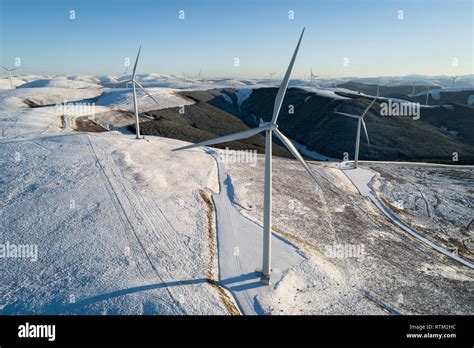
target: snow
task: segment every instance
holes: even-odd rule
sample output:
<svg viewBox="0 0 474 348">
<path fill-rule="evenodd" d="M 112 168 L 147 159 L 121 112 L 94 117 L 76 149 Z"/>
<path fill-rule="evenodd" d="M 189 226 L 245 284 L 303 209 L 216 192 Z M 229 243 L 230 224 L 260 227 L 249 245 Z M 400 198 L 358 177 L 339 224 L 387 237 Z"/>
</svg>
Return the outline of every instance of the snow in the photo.
<svg viewBox="0 0 474 348">
<path fill-rule="evenodd" d="M 218 165 L 220 188 L 219 193 L 212 196 L 217 212 L 217 228 L 219 239 L 219 252 L 220 272 L 219 277 L 222 284 L 232 293 L 238 304 L 242 314 L 262 314 L 270 312 L 270 308 L 259 303 L 259 298 L 272 291 L 275 284 L 277 284 L 287 270 L 302 262 L 304 258 L 294 246 L 274 235 L 272 237 L 272 272 L 271 281 L 273 286 L 266 286 L 261 284 L 258 270 L 261 270 L 263 242 L 263 228 L 240 214 L 231 201 L 234 190 L 223 163 L 217 154 L 213 155 Z"/>
<path fill-rule="evenodd" d="M 385 218 L 369 199 L 360 194 L 335 162 L 310 163 L 324 185 L 320 190 L 297 161 L 274 157 L 273 211 L 274 219 L 272 284 L 267 287 L 259 285 L 257 272 L 261 266 L 263 190 L 263 156 L 258 155 L 256 167 L 247 163 L 216 164 L 215 158 L 199 149 L 177 152 L 170 151 L 183 145 L 182 141 L 150 136 L 142 140 L 118 132 L 92 133 L 75 132 L 67 125 L 75 119 L 68 119 L 63 127 L 56 103 L 94 101 L 97 114 L 132 109 L 131 89 L 96 87 L 103 81 L 113 81 L 114 77 L 70 76 L 85 88 L 51 87 L 51 83 L 38 83 L 41 87 L 0 90 L 0 136 L 1 204 L 0 215 L 3 240 L 11 243 L 36 245 L 39 259 L 2 258 L 0 314 L 230 314 L 234 305 L 244 314 L 388 314 L 378 303 L 385 303 L 403 314 L 468 314 L 474 310 L 465 279 L 472 279 L 472 273 L 453 261 L 441 257 L 427 246 L 407 237 L 405 231 Z M 139 76 L 162 108 L 193 103 L 176 94 L 176 83 L 183 81 L 171 75 L 150 74 Z M 187 78 L 190 89 L 222 85 L 246 86 L 235 91 L 240 105 L 260 82 Z M 335 258 L 326 252 L 333 245 L 363 246 L 367 252 L 356 257 Z M 139 92 L 139 112 L 159 108 Z M 209 207 L 199 191 L 212 195 L 215 210 L 213 222 L 209 224 Z M 321 156 L 296 144 L 307 157 Z M 437 285 L 436 293 L 427 292 L 434 280 Z M 367 175 L 361 182 L 368 191 Z M 210 230 L 217 232 L 217 239 L 210 236 Z M 56 81 L 61 80 L 44 76 L 43 80 Z"/>
<path fill-rule="evenodd" d="M 467 282 L 461 282 L 440 272 L 434 279 L 433 273 L 419 271 L 427 263 L 434 267 L 453 267 L 460 276 L 472 278 L 474 274 L 469 268 L 454 260 L 448 259 L 430 247 L 408 236 L 407 232 L 385 217 L 369 198 L 362 195 L 339 167 L 337 163 L 323 162 L 310 164 L 317 177 L 324 183 L 323 190 L 326 204 L 320 199 L 313 181 L 297 161 L 273 157 L 273 223 L 278 233 L 302 250 L 308 259 L 288 270 L 272 292 L 256 298 L 263 308 L 268 308 L 272 314 L 350 314 L 354 313 L 377 314 L 389 313 L 379 305 L 384 302 L 393 310 L 402 314 L 453 313 L 468 313 L 466 306 L 470 302 Z M 239 212 L 261 225 L 263 204 L 263 156 L 259 155 L 256 168 L 245 163 L 232 163 L 227 165 L 227 171 L 232 178 L 236 199 L 242 207 Z M 366 256 L 358 258 L 349 257 L 333 258 L 324 252 L 331 245 L 348 246 L 364 246 Z M 437 282 L 438 295 L 431 295 L 430 289 L 433 281 Z M 450 304 L 438 302 L 439 294 L 451 294 L 444 299 Z M 362 182 L 374 176 L 370 172 Z"/>
<path fill-rule="evenodd" d="M 237 97 L 237 103 L 239 107 L 240 108 L 243 102 L 249 98 L 253 91 L 252 89 L 246 88 L 240 88 L 235 91 L 235 93 Z"/>
<path fill-rule="evenodd" d="M 231 104 L 233 104 L 233 101 L 229 95 L 225 93 L 221 93 L 221 95 L 225 100 L 227 102 Z"/>
<path fill-rule="evenodd" d="M 336 92 L 354 94 L 354 91 L 345 89 L 343 88 L 329 88 L 315 87 L 311 88 L 305 87 L 305 89 L 320 96 L 337 100 L 346 100 L 351 99 L 337 94 Z M 305 100 L 305 103 L 309 98 L 308 96 Z"/>
<path fill-rule="evenodd" d="M 198 188 L 215 189 L 215 170 L 212 159 L 207 156 L 193 153 L 181 153 L 176 157 L 169 151 L 181 142 L 151 137 L 141 141 L 119 134 L 91 134 L 70 133 L 62 135 L 43 137 L 27 140 L 0 143 L 3 187 L 8 189 L 2 196 L 3 208 L 1 212 L 3 240 L 13 243 L 25 243 L 38 245 L 38 262 L 9 258 L 2 260 L 2 314 L 19 313 L 142 314 L 225 314 L 226 310 L 219 299 L 219 293 L 205 280 L 210 258 L 206 232 L 205 206 L 196 192 Z"/>
<path fill-rule="evenodd" d="M 140 89 L 137 89 L 137 96 L 140 113 L 152 110 L 156 110 L 180 106 L 183 105 L 189 105 L 194 104 L 194 101 L 181 96 L 177 94 L 175 89 L 167 88 L 154 88 L 146 87 L 147 91 L 157 100 L 158 104 L 157 104 Z M 98 99 L 95 103 L 100 106 L 106 106 L 111 108 L 132 111 L 134 110 L 133 101 L 133 94 L 131 89 L 122 88 L 118 89 L 107 89 Z"/>
<path fill-rule="evenodd" d="M 379 199 L 376 194 L 373 182 L 376 172 L 368 169 L 359 168 L 352 168 L 344 167 L 343 170 L 346 175 L 357 188 L 362 196 L 369 197 L 374 204 L 380 209 L 383 214 L 409 234 L 421 241 L 435 250 L 472 269 L 474 269 L 474 264 L 465 259 L 454 254 L 438 243 L 434 242 L 415 229 L 406 224 L 396 216 L 394 212 Z M 395 207 L 399 210 L 398 206 Z M 424 199 L 423 194 L 422 197 Z"/>
<path fill-rule="evenodd" d="M 44 87 L 65 88 L 98 88 L 102 87 L 101 85 L 94 83 L 77 80 L 69 79 L 66 77 L 57 77 L 53 78 L 45 79 L 40 79 L 25 83 L 16 88 L 39 88 Z"/>
<path fill-rule="evenodd" d="M 36 136 L 40 134 L 51 133 L 57 133 L 62 131 L 60 116 L 55 104 L 63 104 L 65 100 L 70 101 L 80 100 L 97 97 L 101 92 L 101 90 L 95 89 L 72 89 L 50 88 L 45 87 L 43 88 L 24 88 L 4 90 L 0 90 L 0 117 L 1 131 L 0 138 L 6 137 L 6 138 L 31 135 Z M 28 100 L 39 105 L 51 105 L 46 107 L 36 108 L 31 108 L 24 102 Z"/>
<path fill-rule="evenodd" d="M 75 117 L 88 116 L 95 119 L 105 127 L 109 125 L 117 128 L 134 122 L 133 118 L 124 118 L 117 110 L 133 112 L 133 95 L 131 89 L 85 88 L 63 88 L 39 87 L 37 88 L 21 88 L 0 90 L 0 121 L 2 125 L 0 137 L 5 137 L 35 135 L 49 133 L 58 133 L 64 131 L 60 117 L 64 112 L 63 104 L 67 103 L 82 104 L 93 104 L 93 108 L 74 108 L 75 112 L 65 121 L 69 124 L 73 123 Z M 141 90 L 137 91 L 139 111 L 140 112 L 193 104 L 192 100 L 178 95 L 174 89 L 162 88 L 149 88 L 147 89 L 159 103 L 159 106 L 150 98 L 145 95 Z M 43 107 L 30 108 L 26 101 L 32 102 Z M 90 111 L 90 113 L 80 113 L 83 111 Z"/>
<path fill-rule="evenodd" d="M 307 149 L 307 147 L 306 146 L 299 143 L 294 140 L 291 140 L 292 142 L 301 154 L 306 157 L 310 158 L 314 160 L 323 161 L 337 161 L 339 160 L 333 158 L 322 155 L 314 151 Z"/>
</svg>

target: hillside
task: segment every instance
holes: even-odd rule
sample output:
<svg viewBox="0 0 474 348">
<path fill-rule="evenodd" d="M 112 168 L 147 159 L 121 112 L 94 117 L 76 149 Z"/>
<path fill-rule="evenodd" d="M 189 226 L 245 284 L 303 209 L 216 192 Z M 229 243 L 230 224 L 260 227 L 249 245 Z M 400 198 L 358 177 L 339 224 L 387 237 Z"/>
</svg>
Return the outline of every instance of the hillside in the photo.
<svg viewBox="0 0 474 348">
<path fill-rule="evenodd" d="M 184 114 L 180 114 L 180 107 L 171 108 L 149 112 L 146 114 L 156 119 L 150 121 L 141 123 L 140 130 L 143 135 L 154 135 L 192 142 L 198 142 L 242 131 L 250 128 L 242 120 L 227 112 L 212 105 L 209 101 L 219 98 L 220 93 L 218 89 L 209 91 L 180 92 L 180 95 L 192 100 L 195 104 L 184 106 Z M 259 134 L 250 138 L 223 144 L 215 147 L 223 148 L 228 147 L 235 150 L 256 150 L 260 153 L 264 152 L 265 145 L 263 136 Z M 289 157 L 288 152 L 283 148 L 277 145 L 273 147 L 273 154 L 277 156 Z M 134 130 L 134 124 L 129 127 Z"/>
<path fill-rule="evenodd" d="M 474 163 L 474 148 L 469 134 L 460 131 L 459 140 L 449 136 L 443 131 L 433 126 L 437 114 L 444 113 L 446 118 L 456 113 L 458 109 L 440 111 L 434 108 L 422 108 L 420 121 L 405 117 L 382 117 L 377 114 L 381 103 L 388 100 L 379 99 L 365 117 L 371 143 L 370 148 L 365 139 L 361 140 L 360 159 L 399 161 L 419 161 L 451 163 L 453 152 L 457 152 L 459 156 L 459 163 L 470 164 Z M 370 101 L 368 97 L 359 96 L 354 94 L 338 92 L 337 95 L 353 99 L 345 100 L 318 95 L 302 89 L 292 88 L 288 92 L 285 98 L 279 120 L 279 127 L 292 139 L 307 146 L 309 150 L 331 157 L 342 159 L 345 151 L 353 159 L 356 133 L 356 120 L 336 115 L 333 110 L 338 106 L 342 112 L 361 114 Z M 255 119 L 261 117 L 265 120 L 270 119 L 273 106 L 272 101 L 277 91 L 274 87 L 257 89 L 242 103 L 240 111 L 234 110 L 234 114 L 238 116 L 249 126 L 255 126 Z M 290 115 L 288 111 L 288 105 L 294 105 L 294 114 Z M 469 126 L 474 114 L 470 119 L 465 121 Z M 455 129 L 453 122 L 447 128 Z"/>
</svg>

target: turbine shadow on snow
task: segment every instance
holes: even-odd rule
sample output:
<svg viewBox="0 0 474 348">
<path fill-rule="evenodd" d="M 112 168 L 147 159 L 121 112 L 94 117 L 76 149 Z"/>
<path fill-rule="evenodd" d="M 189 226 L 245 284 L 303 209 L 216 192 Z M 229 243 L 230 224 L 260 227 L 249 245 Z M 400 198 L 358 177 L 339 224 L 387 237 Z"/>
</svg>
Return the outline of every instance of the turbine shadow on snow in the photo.
<svg viewBox="0 0 474 348">
<path fill-rule="evenodd" d="M 74 303 L 66 304 L 52 304 L 47 307 L 44 312 L 46 314 L 63 313 L 76 310 L 89 305 L 118 297 L 140 292 L 145 291 L 165 288 L 169 287 L 191 285 L 208 283 L 211 281 L 206 278 L 200 278 L 198 279 L 192 279 L 145 285 L 123 289 L 91 297 Z"/>
<path fill-rule="evenodd" d="M 150 290 L 162 289 L 168 287 L 192 285 L 209 283 L 217 283 L 206 278 L 200 278 L 196 279 L 191 279 L 144 285 L 119 290 L 94 296 L 74 303 L 64 304 L 52 303 L 44 309 L 44 314 L 60 314 L 82 309 L 87 306 L 100 302 L 127 295 Z M 263 286 L 260 282 L 260 280 L 258 272 L 253 272 L 243 275 L 218 281 L 217 285 L 222 286 L 234 291 L 241 291 Z M 256 280 L 254 282 L 238 285 L 233 287 L 229 287 L 230 284 L 246 281 L 252 279 Z"/>
<path fill-rule="evenodd" d="M 264 287 L 260 280 L 260 272 L 251 272 L 249 273 L 234 277 L 221 280 L 222 281 L 218 282 L 227 288 L 232 291 L 241 291 L 250 289 L 258 287 Z M 252 280 L 253 278 L 254 282 L 247 283 L 234 286 L 229 286 L 230 284 L 243 282 L 244 281 Z"/>
</svg>

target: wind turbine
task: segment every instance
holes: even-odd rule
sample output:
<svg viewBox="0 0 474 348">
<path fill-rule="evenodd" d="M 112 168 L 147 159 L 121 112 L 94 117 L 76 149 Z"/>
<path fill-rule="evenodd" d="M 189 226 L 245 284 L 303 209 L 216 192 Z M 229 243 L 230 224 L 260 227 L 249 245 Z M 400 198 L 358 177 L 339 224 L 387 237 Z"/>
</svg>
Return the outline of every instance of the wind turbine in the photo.
<svg viewBox="0 0 474 348">
<path fill-rule="evenodd" d="M 17 68 L 9 69 L 3 66 L 2 67 L 3 69 L 8 72 L 10 83 L 12 90 L 14 87 L 13 88 L 12 78 L 12 71 L 18 70 L 20 68 Z"/>
<path fill-rule="evenodd" d="M 428 105 L 430 91 L 430 87 L 428 84 L 428 90 L 426 94 L 426 98 L 425 105 Z"/>
<path fill-rule="evenodd" d="M 273 76 L 275 73 L 276 72 L 272 72 L 268 73 L 270 74 L 270 86 L 272 81 Z"/>
<path fill-rule="evenodd" d="M 453 76 L 451 77 L 453 81 L 452 84 L 452 89 L 454 89 L 455 85 L 455 83 L 456 79 L 460 76 Z"/>
<path fill-rule="evenodd" d="M 358 166 L 359 147 L 360 143 L 360 135 L 361 125 L 363 126 L 364 130 L 367 140 L 369 147 L 370 143 L 366 125 L 363 118 L 378 98 L 375 98 L 364 111 L 361 115 L 356 115 L 344 113 L 337 111 L 337 107 L 334 112 L 340 115 L 356 119 L 358 120 L 357 127 L 356 143 L 355 147 L 355 151 L 354 168 L 357 168 Z"/>
<path fill-rule="evenodd" d="M 155 98 L 137 81 L 136 76 L 136 70 L 141 50 L 141 46 L 140 46 L 135 62 L 133 70 L 132 78 L 130 80 L 122 81 L 118 84 L 128 83 L 132 83 L 134 106 L 134 107 L 136 126 L 136 139 L 141 139 L 139 126 L 138 109 L 137 97 L 136 88 L 137 86 L 158 105 L 160 105 L 159 104 Z"/>
<path fill-rule="evenodd" d="M 321 186 L 316 176 L 304 160 L 290 140 L 278 130 L 277 120 L 288 85 L 291 73 L 298 51 L 305 29 L 303 29 L 291 60 L 285 75 L 282 81 L 275 99 L 272 118 L 270 122 L 264 122 L 261 120 L 258 127 L 233 134 L 175 149 L 172 151 L 176 151 L 217 144 L 248 138 L 265 131 L 265 159 L 264 192 L 264 211 L 263 234 L 263 263 L 261 280 L 263 284 L 269 284 L 271 273 L 271 237 L 272 215 L 272 134 L 275 134 L 287 148 L 294 157 L 298 159 L 303 166 L 320 187 Z"/>
<path fill-rule="evenodd" d="M 415 94 L 415 82 L 417 81 L 413 81 L 412 84 L 413 87 L 412 96 L 416 95 Z"/>
<path fill-rule="evenodd" d="M 126 68 L 123 75 L 124 76 L 126 77 L 127 75 L 127 71 L 128 73 L 129 66 L 126 66 Z M 125 85 L 126 89 L 128 89 L 128 82 L 126 82 Z"/>
<path fill-rule="evenodd" d="M 315 80 L 318 76 L 319 75 L 314 75 L 312 71 L 312 67 L 311 69 L 310 76 L 310 85 L 312 89 L 313 83 L 313 77 Z"/>
</svg>

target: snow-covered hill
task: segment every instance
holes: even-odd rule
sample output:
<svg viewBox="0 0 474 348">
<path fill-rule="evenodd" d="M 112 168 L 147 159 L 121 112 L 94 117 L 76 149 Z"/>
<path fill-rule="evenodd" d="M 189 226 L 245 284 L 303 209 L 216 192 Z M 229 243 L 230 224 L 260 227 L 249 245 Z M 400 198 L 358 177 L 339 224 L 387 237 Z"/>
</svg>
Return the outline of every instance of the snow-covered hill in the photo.
<svg viewBox="0 0 474 348">
<path fill-rule="evenodd" d="M 105 113 L 127 113 L 132 107 L 130 90 L 123 88 L 103 88 L 89 77 L 83 88 L 45 87 L 6 89 L 0 91 L 0 222 L 2 250 L 10 250 L 1 257 L 0 314 L 235 314 L 239 313 L 302 314 L 389 314 L 381 302 L 405 314 L 465 314 L 473 311 L 468 289 L 473 277 L 472 272 L 418 244 L 389 222 L 358 192 L 334 163 L 314 164 L 313 168 L 324 183 L 322 202 L 314 184 L 295 160 L 275 159 L 275 251 L 274 276 L 271 286 L 262 286 L 258 280 L 261 252 L 260 226 L 262 199 L 262 156 L 258 157 L 255 166 L 248 163 L 225 163 L 218 167 L 215 158 L 201 149 L 179 152 L 170 151 L 184 144 L 180 141 L 151 136 L 141 140 L 120 132 L 89 133 L 72 131 L 66 124 L 78 117 L 65 118 L 55 105 L 69 101 L 94 103 L 96 116 Z M 175 88 L 149 87 L 162 107 L 173 107 L 193 102 L 175 94 Z M 328 255 L 328 248 L 339 246 L 364 246 L 364 253 L 341 258 Z M 157 108 L 152 101 L 139 94 L 140 112 Z M 235 92 L 241 101 L 249 97 L 252 91 L 247 85 Z M 31 251 L 25 254 L 11 254 L 12 246 Z M 150 78 L 151 85 L 164 76 Z M 253 226 L 241 233 L 239 226 Z M 223 227 L 224 218 L 231 222 Z M 439 305 L 440 296 L 446 299 Z"/>
</svg>

